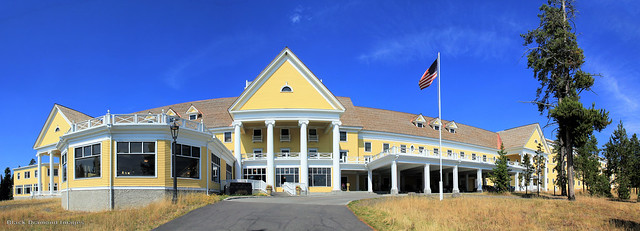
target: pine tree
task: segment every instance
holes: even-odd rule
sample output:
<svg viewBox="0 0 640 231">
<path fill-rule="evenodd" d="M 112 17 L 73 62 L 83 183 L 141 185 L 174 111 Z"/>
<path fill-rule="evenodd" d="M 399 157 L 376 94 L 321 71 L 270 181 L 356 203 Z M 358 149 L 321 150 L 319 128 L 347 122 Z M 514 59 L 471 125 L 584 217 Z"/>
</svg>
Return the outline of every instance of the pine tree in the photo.
<svg viewBox="0 0 640 231">
<path fill-rule="evenodd" d="M 640 201 L 640 192 L 637 191 L 640 187 L 640 141 L 635 133 L 631 137 L 630 142 L 630 146 L 631 158 L 632 160 L 630 166 L 632 166 L 631 177 L 630 175 L 631 181 L 631 187 L 636 188 L 637 200 L 639 203 Z"/>
<path fill-rule="evenodd" d="M 33 165 L 37 163 L 35 159 L 32 158 L 29 163 L 29 165 Z"/>
<path fill-rule="evenodd" d="M 597 175 L 599 174 L 600 169 L 600 165 L 598 153 L 600 152 L 597 145 L 597 140 L 594 135 L 591 135 L 586 143 L 582 146 L 577 148 L 577 155 L 575 160 L 576 168 L 576 174 L 583 182 L 583 192 L 588 191 L 591 186 L 595 184 Z"/>
<path fill-rule="evenodd" d="M 490 175 L 491 180 L 494 184 L 498 193 L 508 192 L 510 187 L 510 183 L 511 179 L 508 173 L 508 159 L 506 156 L 506 152 L 502 143 L 501 145 L 501 149 L 497 152 L 499 156 L 498 157 L 495 162 L 495 166 L 492 173 Z"/>
<path fill-rule="evenodd" d="M 553 120 L 558 125 L 559 143 L 563 145 L 558 151 L 560 158 L 566 158 L 567 196 L 569 200 L 575 200 L 574 183 L 574 158 L 572 154 L 575 147 L 580 147 L 595 130 L 600 131 L 610 123 L 607 111 L 595 109 L 594 105 L 590 108 L 585 108 L 580 101 L 580 93 L 585 90 L 589 91 L 594 83 L 593 75 L 583 71 L 581 67 L 584 62 L 583 50 L 579 47 L 572 27 L 576 12 L 572 0 L 549 0 L 547 4 L 543 4 L 540 8 L 540 23 L 539 27 L 522 35 L 525 46 L 536 45 L 528 50 L 528 68 L 533 69 L 534 77 L 541 83 L 536 92 L 536 98 L 534 102 L 541 113 L 547 112 L 547 117 Z"/>
<path fill-rule="evenodd" d="M 523 156 L 522 165 L 525 169 L 523 173 L 525 188 L 525 193 L 527 196 L 528 192 L 528 185 L 531 183 L 532 177 L 534 170 L 533 164 L 531 162 L 531 156 L 528 154 L 526 154 Z"/>
<path fill-rule="evenodd" d="M 13 187 L 13 179 L 11 174 L 11 170 L 7 167 L 5 170 L 5 175 L 0 181 L 0 200 L 9 200 L 13 199 L 13 196 L 11 191 Z"/>
<path fill-rule="evenodd" d="M 634 171 L 633 167 L 630 143 L 625 129 L 624 128 L 622 121 L 621 121 L 614 131 L 609 140 L 604 146 L 604 155 L 607 161 L 607 168 L 604 170 L 608 178 L 614 177 L 613 183 L 615 184 L 616 190 L 620 199 L 629 199 L 629 196 L 631 184 L 631 177 Z"/>
</svg>

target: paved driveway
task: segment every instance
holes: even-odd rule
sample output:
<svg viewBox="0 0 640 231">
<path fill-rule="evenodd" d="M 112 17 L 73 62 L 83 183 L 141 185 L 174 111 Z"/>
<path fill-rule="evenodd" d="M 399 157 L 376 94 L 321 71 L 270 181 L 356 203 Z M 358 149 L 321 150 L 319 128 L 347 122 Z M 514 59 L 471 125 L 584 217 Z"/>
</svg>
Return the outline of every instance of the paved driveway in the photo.
<svg viewBox="0 0 640 231">
<path fill-rule="evenodd" d="M 337 194 L 315 195 L 304 197 L 264 197 L 227 200 L 195 210 L 159 227 L 155 230 L 371 230 L 371 228 L 362 222 L 345 206 L 349 201 L 367 198 L 377 197 L 377 194 L 357 193 L 343 193 Z"/>
</svg>

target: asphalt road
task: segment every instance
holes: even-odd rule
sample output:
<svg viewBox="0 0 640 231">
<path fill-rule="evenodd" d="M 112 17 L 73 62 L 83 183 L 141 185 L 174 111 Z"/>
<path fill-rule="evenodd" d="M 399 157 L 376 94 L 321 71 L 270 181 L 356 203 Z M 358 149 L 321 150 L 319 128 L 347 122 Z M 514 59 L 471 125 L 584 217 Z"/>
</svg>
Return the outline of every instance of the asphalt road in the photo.
<svg viewBox="0 0 640 231">
<path fill-rule="evenodd" d="M 334 195 L 318 195 L 303 197 L 265 197 L 236 199 L 223 201 L 197 209 L 183 216 L 173 220 L 157 228 L 156 230 L 371 230 L 371 228 L 362 222 L 345 206 L 349 201 L 366 198 L 378 197 L 374 194 L 360 193 L 346 193 Z"/>
</svg>

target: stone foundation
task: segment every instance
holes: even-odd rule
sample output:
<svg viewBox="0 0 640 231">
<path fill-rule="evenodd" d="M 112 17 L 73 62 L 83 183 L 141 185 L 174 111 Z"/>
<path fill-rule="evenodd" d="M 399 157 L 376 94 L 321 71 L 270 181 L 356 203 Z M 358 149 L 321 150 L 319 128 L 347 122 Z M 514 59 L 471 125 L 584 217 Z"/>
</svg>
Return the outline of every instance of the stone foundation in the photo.
<svg viewBox="0 0 640 231">
<path fill-rule="evenodd" d="M 108 189 L 84 190 L 79 189 L 61 192 L 61 204 L 64 209 L 78 211 L 99 211 L 110 210 L 110 195 Z M 122 209 L 145 206 L 153 202 L 161 200 L 165 198 L 170 199 L 173 195 L 171 190 L 159 189 L 113 189 L 113 206 L 115 210 Z M 188 193 L 205 193 L 205 191 L 191 190 L 180 190 L 179 194 Z M 67 197 L 69 197 L 69 202 L 67 202 Z"/>
</svg>

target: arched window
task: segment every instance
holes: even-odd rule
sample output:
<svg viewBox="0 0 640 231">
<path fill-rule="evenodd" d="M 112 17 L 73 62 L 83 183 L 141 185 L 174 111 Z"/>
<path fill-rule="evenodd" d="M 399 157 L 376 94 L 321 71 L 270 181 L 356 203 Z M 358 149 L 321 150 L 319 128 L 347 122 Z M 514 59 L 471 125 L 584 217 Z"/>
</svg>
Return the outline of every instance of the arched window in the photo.
<svg viewBox="0 0 640 231">
<path fill-rule="evenodd" d="M 291 87 L 287 86 L 283 86 L 285 87 L 282 87 L 281 92 L 292 92 L 292 91 Z"/>
</svg>

